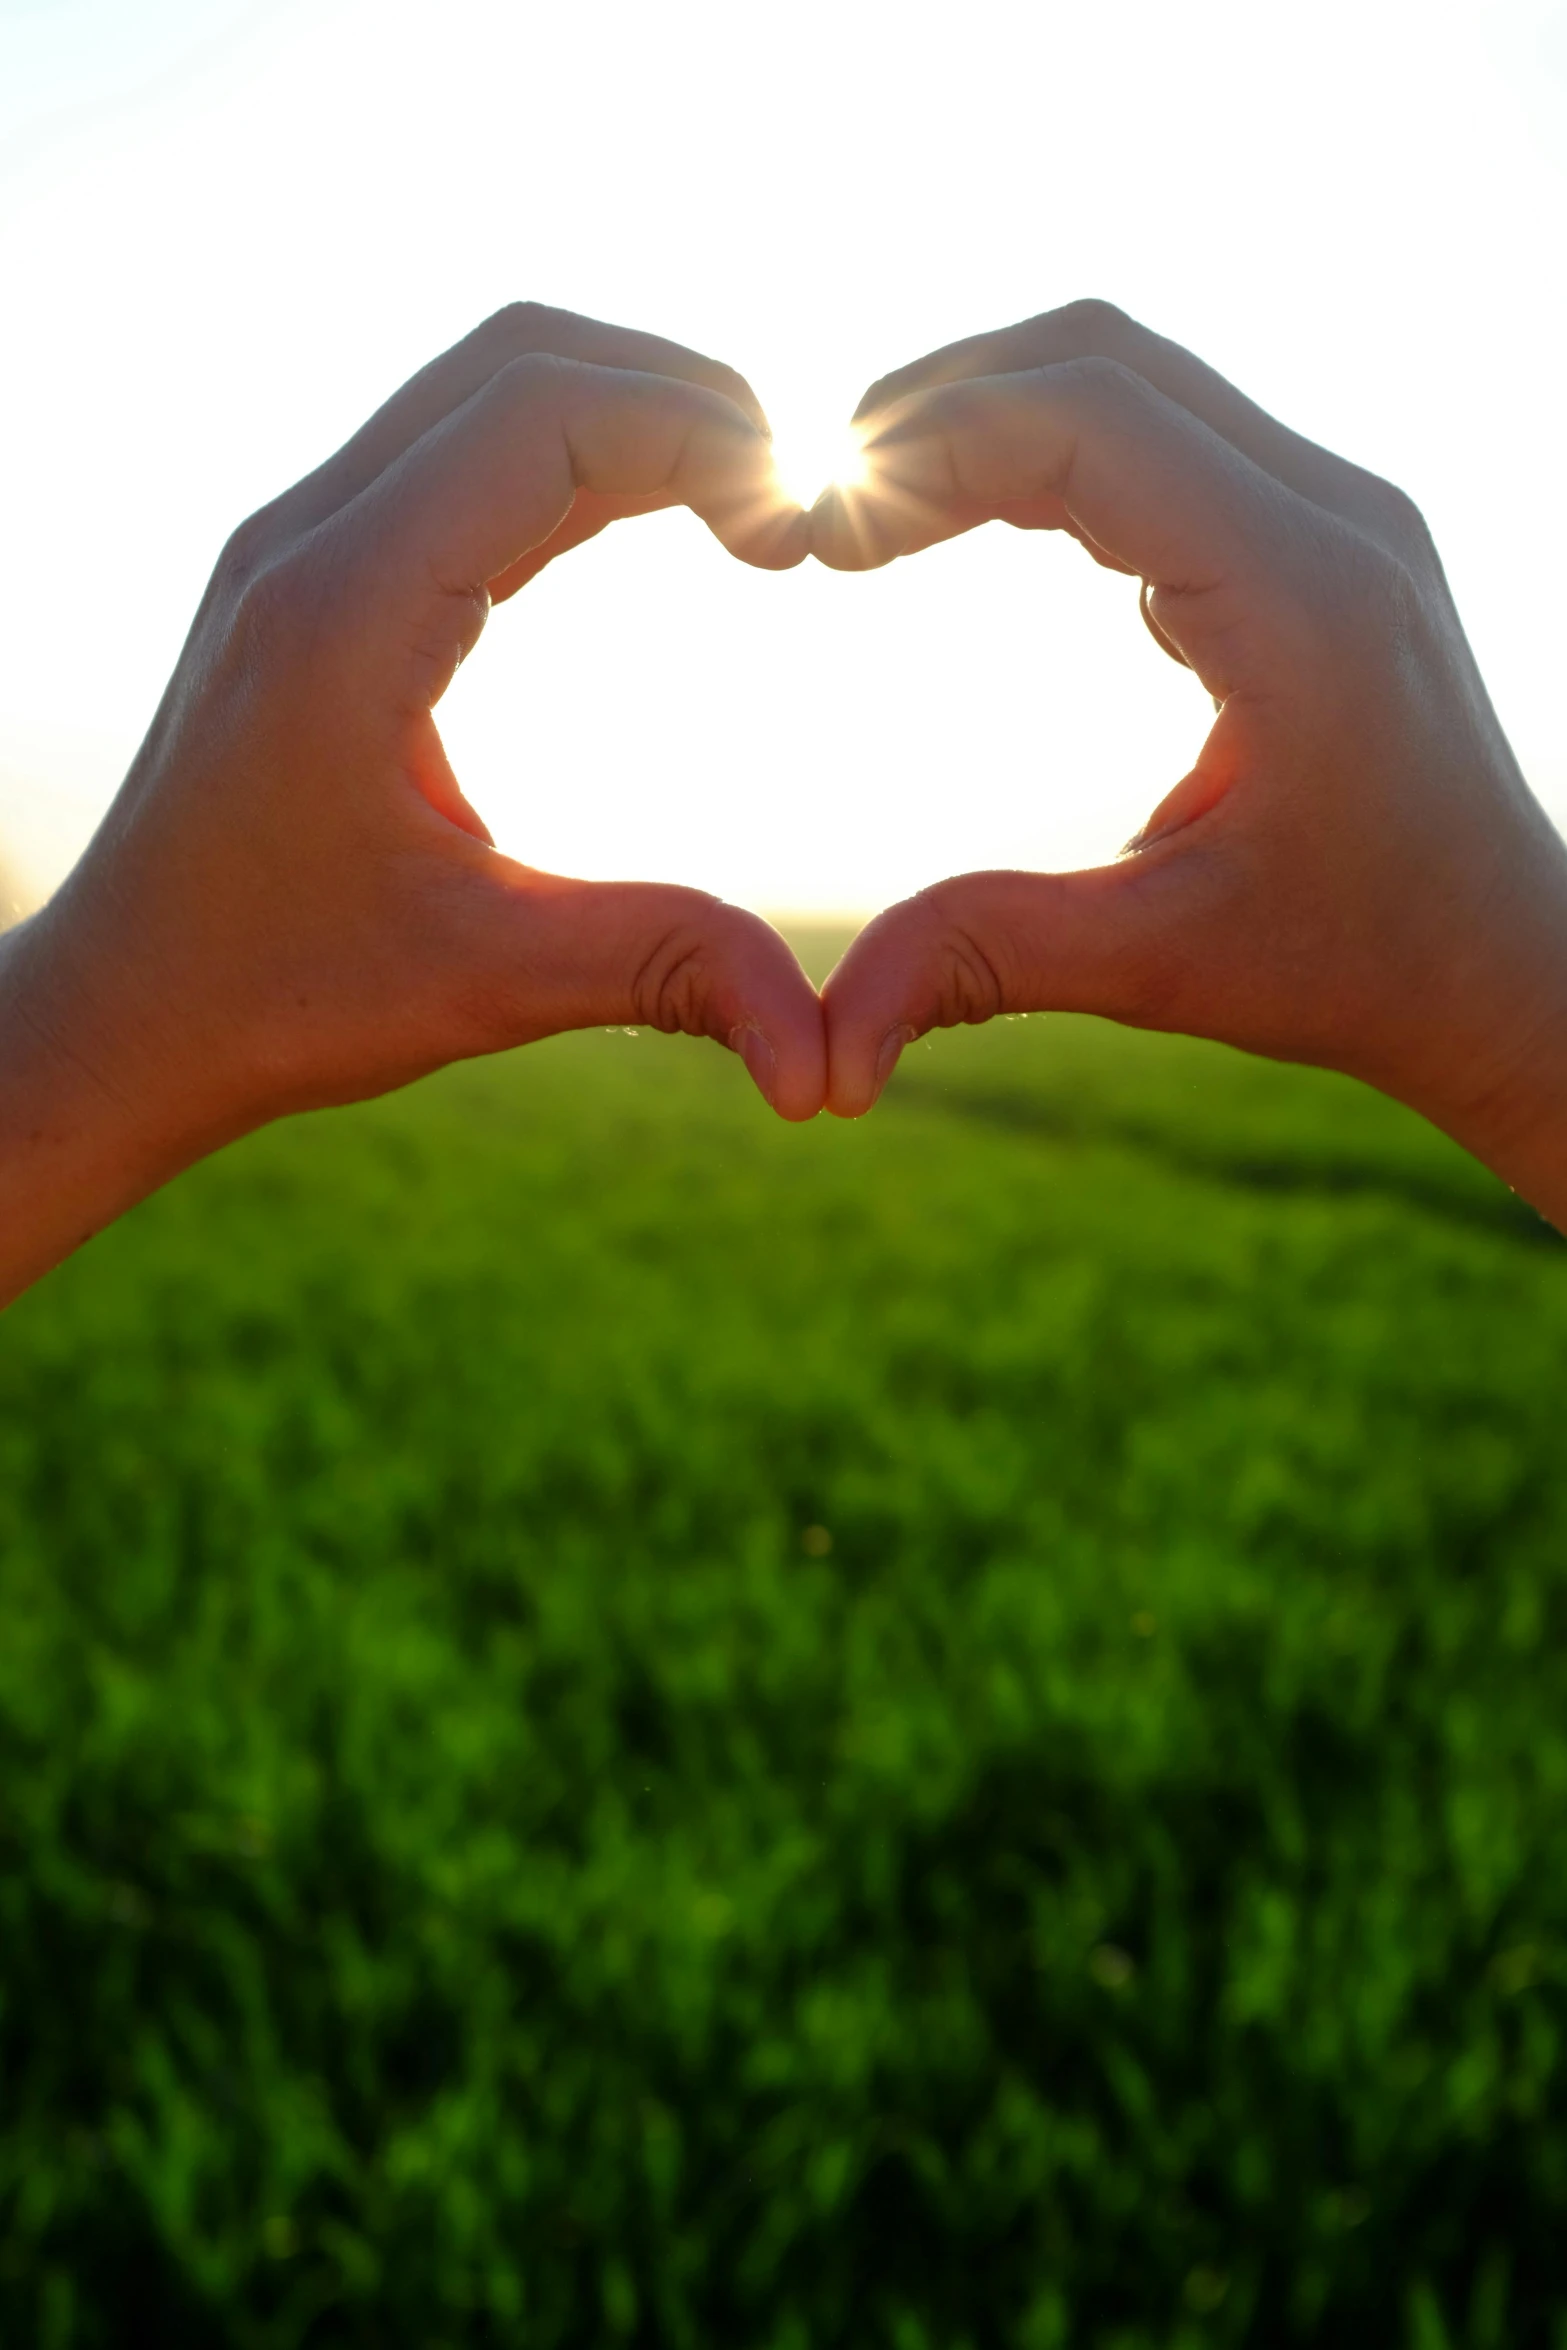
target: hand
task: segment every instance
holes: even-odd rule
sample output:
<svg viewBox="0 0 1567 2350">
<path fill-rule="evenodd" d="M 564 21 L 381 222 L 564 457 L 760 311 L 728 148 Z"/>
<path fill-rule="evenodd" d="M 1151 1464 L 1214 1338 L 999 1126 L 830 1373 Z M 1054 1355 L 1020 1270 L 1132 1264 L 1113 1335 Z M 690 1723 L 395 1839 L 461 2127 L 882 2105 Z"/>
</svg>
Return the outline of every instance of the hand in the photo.
<svg viewBox="0 0 1567 2350">
<path fill-rule="evenodd" d="M 762 414 L 741 378 L 675 346 L 527 305 L 501 313 L 412 380 L 330 461 L 239 529 L 221 560 L 148 738 L 100 832 L 59 895 L 0 948 L 0 1300 L 180 1166 L 280 1113 L 372 1095 L 454 1060 L 586 1025 L 630 1023 L 712 1036 L 741 1052 L 757 1085 L 785 1118 L 815 1115 L 826 1081 L 819 1002 L 788 947 L 765 922 L 690 889 L 567 881 L 500 856 L 451 774 L 432 713 L 498 598 L 616 515 L 685 502 L 746 562 L 781 569 L 803 558 L 807 524 L 777 488 Z"/>
<path fill-rule="evenodd" d="M 867 568 L 992 518 L 1071 532 L 1098 561 L 1143 578 L 1149 626 L 1211 693 L 1219 711 L 1196 762 L 1115 865 L 1067 874 L 979 873 L 944 882 L 887 911 L 861 935 L 826 985 L 831 1109 L 852 1116 L 870 1108 L 905 1042 L 933 1027 L 1048 1007 L 1084 1011 L 1350 1072 L 1425 1112 L 1559 1222 L 1567 1221 L 1567 850 L 1525 784 L 1491 707 L 1422 518 L 1402 492 L 1288 431 L 1196 359 L 1104 305 L 1089 302 L 938 352 L 874 386 L 860 406 L 867 474 L 861 488 L 827 493 L 813 516 L 814 552 L 836 568 Z"/>
</svg>

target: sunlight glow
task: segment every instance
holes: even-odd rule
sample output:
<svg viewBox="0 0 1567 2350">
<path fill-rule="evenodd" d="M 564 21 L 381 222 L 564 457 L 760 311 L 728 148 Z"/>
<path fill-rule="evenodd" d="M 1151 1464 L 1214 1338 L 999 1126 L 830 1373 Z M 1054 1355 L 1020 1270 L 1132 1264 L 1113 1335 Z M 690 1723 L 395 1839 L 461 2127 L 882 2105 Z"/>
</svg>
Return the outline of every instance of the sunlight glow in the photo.
<svg viewBox="0 0 1567 2350">
<path fill-rule="evenodd" d="M 1317 0 L 1309 24 L 1246 0 L 1061 10 L 981 0 L 953 40 L 890 39 L 882 12 L 797 0 L 786 16 L 704 0 L 594 10 L 591 105 L 535 103 L 518 138 L 518 90 L 571 92 L 583 78 L 581 12 L 469 0 L 460 41 L 431 44 L 424 0 L 0 0 L 0 280 L 13 359 L 0 385 L 0 860 L 24 903 L 64 878 L 136 757 L 216 555 L 237 523 L 313 469 L 412 374 L 508 301 L 533 298 L 682 343 L 742 372 L 776 425 L 778 477 L 803 501 L 857 469 L 849 418 L 865 387 L 932 351 L 1087 294 L 1106 295 L 1203 358 L 1294 428 L 1397 481 L 1428 513 L 1479 661 L 1527 776 L 1567 823 L 1558 547 L 1567 542 L 1567 469 L 1559 461 L 1567 79 L 1562 0 Z M 1146 639 L 1131 582 L 1099 569 L 1060 536 L 991 527 L 855 577 L 810 560 L 784 572 L 728 559 L 690 515 L 658 513 L 603 533 L 499 611 L 441 707 L 440 731 L 463 789 L 509 854 L 568 874 L 687 883 L 758 908 L 862 913 L 964 869 L 1073 868 L 1112 858 L 1191 762 L 1211 713 L 1198 685 Z M 1179 125 L 1183 218 L 1223 235 L 1150 236 L 1146 172 L 1107 169 L 1102 108 L 1055 108 L 1041 137 L 1041 89 L 1113 90 L 1118 154 L 1163 154 Z M 867 443 L 878 500 L 845 500 L 842 529 L 925 536 L 904 479 Z M 807 60 L 897 128 L 896 147 L 801 101 Z M 469 187 L 476 155 L 505 156 L 503 197 L 466 208 L 461 237 L 429 187 Z M 134 588 L 83 605 L 82 547 L 121 549 Z M 1453 460 L 1496 404 L 1497 341 L 1507 347 L 1507 423 L 1479 468 Z M 1480 307 L 1474 333 L 1444 340 L 1456 270 Z M 287 172 L 235 172 L 234 157 L 283 149 Z M 768 463 L 757 480 L 759 537 L 776 525 Z M 106 424 L 103 349 L 140 355 L 117 370 Z M 1422 190 L 1422 234 L 1407 235 L 1408 189 Z"/>
<path fill-rule="evenodd" d="M 838 421 L 790 420 L 776 427 L 773 448 L 775 472 L 787 495 L 808 509 L 827 487 L 856 487 L 866 476 L 860 437 L 854 429 Z"/>
</svg>

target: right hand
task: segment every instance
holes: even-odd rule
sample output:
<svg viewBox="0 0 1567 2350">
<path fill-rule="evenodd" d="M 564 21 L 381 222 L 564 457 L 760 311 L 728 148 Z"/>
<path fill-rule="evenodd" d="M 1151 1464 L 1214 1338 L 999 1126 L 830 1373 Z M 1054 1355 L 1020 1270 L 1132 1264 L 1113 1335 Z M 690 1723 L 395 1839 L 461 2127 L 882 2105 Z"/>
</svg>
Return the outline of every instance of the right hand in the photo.
<svg viewBox="0 0 1567 2350">
<path fill-rule="evenodd" d="M 1103 304 L 1085 303 L 936 353 L 874 386 L 861 404 L 865 481 L 825 496 L 813 517 L 815 553 L 835 568 L 866 569 L 992 518 L 1072 533 L 1097 560 L 1144 579 L 1149 625 L 1212 695 L 1219 711 L 1191 772 L 1162 799 L 1118 863 L 1077 873 L 975 873 L 940 882 L 878 917 L 827 982 L 830 1109 L 851 1116 L 870 1108 L 905 1042 L 935 1026 L 1056 1007 L 1225 1040 L 1255 1052 L 1347 1070 L 1416 1107 L 1467 1145 L 1559 1222 L 1567 1218 L 1567 849 L 1526 786 L 1492 709 L 1422 517 L 1403 493 L 1281 426 L 1194 357 Z"/>
</svg>

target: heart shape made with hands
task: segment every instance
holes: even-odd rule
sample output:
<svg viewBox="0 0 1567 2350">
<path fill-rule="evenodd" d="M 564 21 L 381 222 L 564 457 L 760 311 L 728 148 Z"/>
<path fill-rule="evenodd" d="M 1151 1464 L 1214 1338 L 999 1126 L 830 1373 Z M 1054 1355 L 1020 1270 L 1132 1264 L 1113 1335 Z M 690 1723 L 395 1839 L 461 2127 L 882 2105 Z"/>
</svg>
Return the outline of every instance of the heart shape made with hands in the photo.
<svg viewBox="0 0 1567 2350">
<path fill-rule="evenodd" d="M 939 352 L 872 385 L 855 410 L 836 477 L 805 508 L 786 459 L 715 494 L 711 480 L 686 479 L 648 490 L 581 475 L 571 508 L 550 535 L 489 583 L 493 602 L 513 594 L 557 556 L 626 516 L 687 502 L 741 560 L 770 569 L 790 568 L 808 554 L 840 571 L 872 569 L 992 521 L 1069 533 L 1103 567 L 1144 578 L 1141 614 L 1163 650 L 1180 663 L 1188 659 L 1161 622 L 1142 558 L 1148 533 L 1129 512 L 1100 520 L 1104 499 L 1074 497 L 1076 438 L 1096 367 L 1121 377 L 1127 363 L 1105 358 L 1104 342 L 1142 333 L 1099 305 L 1083 306 Z M 906 1042 L 929 1027 L 1073 999 L 1071 960 L 1077 965 L 1077 995 L 1099 1007 L 1107 954 L 1082 955 L 1120 871 L 1113 866 L 1097 876 L 989 875 L 949 882 L 877 917 L 824 988 L 830 1046 L 826 1106 L 852 1116 L 872 1106 Z M 557 313 L 527 314 L 527 331 L 559 357 L 697 384 L 731 402 L 765 433 L 767 420 L 748 384 L 727 369 L 680 348 Z M 778 1094 L 749 1029 L 739 1022 L 729 1036 L 777 1107 Z M 1012 931 L 1052 928 L 1058 948 L 1047 974 Z M 1164 802 L 1141 842 L 1195 812 L 1190 778 L 1182 800 Z M 1166 379 L 1173 361 L 1209 394 L 1220 382 L 1171 346 L 1160 346 Z"/>
<path fill-rule="evenodd" d="M 1422 1111 L 1542 1206 L 1563 1204 L 1556 1009 L 1567 1000 L 1567 855 L 1497 724 L 1424 522 L 1403 493 L 1287 430 L 1191 355 L 1102 304 L 1080 304 L 937 352 L 871 387 L 857 410 L 858 466 L 805 509 L 781 482 L 756 396 L 733 371 L 668 343 L 527 305 L 500 314 L 409 381 L 333 458 L 242 524 L 221 557 L 146 740 L 95 838 L 51 904 L 17 932 L 8 970 L 26 1005 L 30 1132 L 59 1178 L 28 1177 L 25 1244 L 0 1266 L 2 1296 L 190 1161 L 276 1116 L 382 1092 L 456 1060 L 599 1024 L 676 1029 L 727 1043 L 784 1118 L 868 1110 L 907 1042 L 933 1027 L 1020 1011 L 1083 1011 L 1346 1071 Z M 1115 863 L 1079 871 L 966 873 L 887 909 L 859 935 L 818 995 L 779 933 L 754 915 L 688 888 L 572 881 L 501 854 L 456 783 L 434 713 L 496 602 L 616 518 L 685 504 L 744 562 L 866 570 L 992 520 L 1072 534 L 1097 562 L 1141 579 L 1143 618 L 1211 695 L 1217 714 L 1194 763 Z"/>
<path fill-rule="evenodd" d="M 1563 845 L 1524 780 L 1489 703 L 1423 518 L 1405 493 L 1283 426 L 1195 356 L 1102 303 L 1085 302 L 943 348 L 873 384 L 855 410 L 856 462 L 815 501 L 804 523 L 814 557 L 840 570 L 869 569 L 991 521 L 1070 533 L 1097 563 L 1141 580 L 1140 613 L 1161 648 L 1200 680 L 1216 713 L 1195 760 L 1113 864 L 1067 873 L 980 872 L 937 883 L 872 921 L 823 987 L 829 1109 L 854 1116 L 872 1106 L 905 1044 L 935 1026 L 1053 1008 L 1215 1038 L 1264 1055 L 1342 1069 L 1409 1103 L 1479 1150 L 1520 1048 L 1539 1026 L 1542 980 L 1560 956 Z"/>
<path fill-rule="evenodd" d="M 1091 302 L 939 350 L 873 385 L 856 409 L 857 465 L 805 510 L 780 479 L 760 403 L 731 369 L 653 337 L 526 305 L 500 314 L 408 383 L 335 457 L 242 530 L 192 634 L 192 709 L 220 693 L 180 756 L 177 726 L 152 739 L 174 768 L 166 843 L 190 868 L 214 827 L 210 871 L 233 865 L 231 804 L 211 794 L 205 743 L 247 726 L 261 741 L 243 860 L 204 901 L 252 958 L 225 1029 L 263 1029 L 268 1069 L 242 1108 L 350 1097 L 464 1056 L 600 1023 L 683 1030 L 727 1043 L 785 1118 L 868 1110 L 907 1042 L 936 1026 L 1054 1008 L 1223 1039 L 1262 1054 L 1344 1068 L 1419 1106 L 1442 1098 L 1454 1053 L 1495 1060 L 1497 1022 L 1451 949 L 1456 907 L 1494 934 L 1499 841 L 1511 842 L 1507 904 L 1509 952 L 1555 955 L 1558 842 L 1510 761 L 1419 514 L 1399 491 L 1287 430 L 1187 351 Z M 859 935 L 817 996 L 777 931 L 744 910 L 668 885 L 577 883 L 497 853 L 449 766 L 432 714 L 495 603 L 612 520 L 687 505 L 741 561 L 786 570 L 810 556 L 840 571 L 874 568 L 990 521 L 1069 533 L 1096 562 L 1142 581 L 1142 614 L 1163 648 L 1194 671 L 1218 712 L 1194 763 L 1115 862 L 1079 871 L 961 874 L 886 910 Z M 254 917 L 256 843 L 275 837 L 296 920 L 281 942 Z M 311 1036 L 271 1015 L 290 989 L 336 1007 Z M 253 678 L 276 669 L 263 727 Z"/>
</svg>

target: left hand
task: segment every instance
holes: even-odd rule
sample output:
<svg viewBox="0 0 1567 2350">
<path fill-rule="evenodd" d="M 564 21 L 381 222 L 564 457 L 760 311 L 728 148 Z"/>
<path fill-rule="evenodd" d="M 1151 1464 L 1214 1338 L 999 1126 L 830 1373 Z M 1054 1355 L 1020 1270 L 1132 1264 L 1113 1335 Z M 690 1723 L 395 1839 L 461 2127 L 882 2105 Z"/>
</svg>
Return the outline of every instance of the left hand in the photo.
<svg viewBox="0 0 1567 2350">
<path fill-rule="evenodd" d="M 586 883 L 543 873 L 497 853 L 449 767 L 432 713 L 498 599 L 615 516 L 686 503 L 741 560 L 778 570 L 806 552 L 805 518 L 778 490 L 764 418 L 747 386 L 729 370 L 658 340 L 524 305 L 495 317 L 408 383 L 337 455 L 238 529 L 221 558 L 145 744 L 95 840 L 53 901 L 0 944 L 0 1302 L 101 1223 L 205 1152 L 283 1113 L 381 1092 L 449 1062 L 581 1026 L 635 1024 L 710 1036 L 734 1049 L 780 1115 L 807 1119 L 821 1108 L 826 1067 L 818 998 L 780 935 L 757 917 L 690 888 Z M 599 648 L 605 690 L 614 689 L 615 647 Z"/>
</svg>

